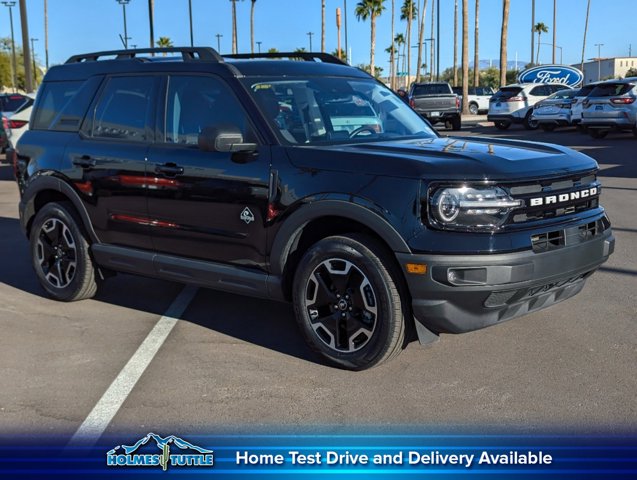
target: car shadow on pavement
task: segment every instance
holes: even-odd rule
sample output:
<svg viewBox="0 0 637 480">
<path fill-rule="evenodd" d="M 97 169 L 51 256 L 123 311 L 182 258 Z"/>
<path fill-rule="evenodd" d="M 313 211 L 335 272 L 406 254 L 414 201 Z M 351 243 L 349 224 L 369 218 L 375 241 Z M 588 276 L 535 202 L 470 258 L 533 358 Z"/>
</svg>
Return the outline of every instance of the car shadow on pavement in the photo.
<svg viewBox="0 0 637 480">
<path fill-rule="evenodd" d="M 289 304 L 225 293 L 201 288 L 183 316 L 182 321 L 193 323 L 222 334 L 272 350 L 315 363 L 324 363 L 306 345 L 296 325 L 292 309 Z M 93 301 L 145 312 L 161 316 L 184 286 L 178 283 L 124 274 L 119 274 L 103 283 Z M 32 268 L 28 242 L 22 233 L 17 219 L 0 217 L 0 249 L 5 253 L 0 271 L 0 282 L 27 293 L 50 301 L 52 309 L 72 310 L 74 304 L 65 304 L 50 300 L 40 285 Z"/>
<path fill-rule="evenodd" d="M 15 181 L 14 175 L 13 172 L 13 167 L 10 165 L 4 163 L 0 163 L 0 181 Z"/>
</svg>

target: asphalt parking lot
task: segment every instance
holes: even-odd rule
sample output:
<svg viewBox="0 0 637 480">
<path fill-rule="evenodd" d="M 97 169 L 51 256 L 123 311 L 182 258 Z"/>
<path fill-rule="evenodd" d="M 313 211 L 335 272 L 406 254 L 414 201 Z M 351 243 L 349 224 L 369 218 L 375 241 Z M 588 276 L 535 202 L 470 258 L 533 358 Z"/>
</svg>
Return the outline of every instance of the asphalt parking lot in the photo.
<svg viewBox="0 0 637 480">
<path fill-rule="evenodd" d="M 474 122 L 459 135 L 475 134 L 560 143 L 589 154 L 600 163 L 603 188 L 602 201 L 610 214 L 618 244 L 609 262 L 589 280 L 582 294 L 549 309 L 488 329 L 462 335 L 444 335 L 435 346 L 424 348 L 414 342 L 394 361 L 363 373 L 345 372 L 326 366 L 305 346 L 288 305 L 242 297 L 201 289 L 196 291 L 163 343 L 112 419 L 107 419 L 108 433 L 156 431 L 166 433 L 237 431 L 243 429 L 326 427 L 342 432 L 353 426 L 408 425 L 412 427 L 508 428 L 523 430 L 614 431 L 637 428 L 637 140 L 629 134 L 612 134 L 603 140 L 594 140 L 575 131 L 529 132 L 516 125 L 504 133 Z M 31 269 L 27 242 L 19 230 L 17 209 L 18 193 L 8 165 L 0 165 L 0 170 L 0 432 L 53 432 L 71 436 L 81 425 L 182 290 L 182 285 L 125 275 L 108 280 L 94 299 L 72 304 L 57 303 L 46 298 Z"/>
</svg>

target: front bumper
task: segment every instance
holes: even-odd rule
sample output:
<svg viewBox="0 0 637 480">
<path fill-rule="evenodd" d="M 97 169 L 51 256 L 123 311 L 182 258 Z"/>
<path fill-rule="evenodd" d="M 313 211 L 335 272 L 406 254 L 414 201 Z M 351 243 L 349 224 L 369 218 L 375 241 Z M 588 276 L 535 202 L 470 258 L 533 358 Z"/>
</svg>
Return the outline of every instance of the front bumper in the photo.
<svg viewBox="0 0 637 480">
<path fill-rule="evenodd" d="M 565 245 L 540 253 L 529 250 L 507 254 L 447 255 L 396 254 L 400 264 L 415 263 L 428 265 L 426 275 L 405 274 L 411 295 L 414 315 L 417 321 L 434 333 L 460 333 L 479 329 L 508 320 L 549 306 L 574 296 L 583 288 L 586 278 L 604 263 L 613 252 L 615 240 L 610 227 L 589 239 L 582 239 L 581 229 L 574 227 L 564 230 L 566 241 Z"/>
</svg>

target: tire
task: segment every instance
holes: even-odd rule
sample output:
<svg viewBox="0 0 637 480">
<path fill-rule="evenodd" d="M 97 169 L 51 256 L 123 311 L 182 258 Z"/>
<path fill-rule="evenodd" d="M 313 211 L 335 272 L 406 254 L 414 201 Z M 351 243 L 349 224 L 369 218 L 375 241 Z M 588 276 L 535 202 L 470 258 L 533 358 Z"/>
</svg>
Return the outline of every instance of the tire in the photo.
<svg viewBox="0 0 637 480">
<path fill-rule="evenodd" d="M 584 134 L 588 133 L 588 128 L 584 125 L 580 123 L 577 124 L 577 129 L 579 132 Z"/>
<path fill-rule="evenodd" d="M 469 104 L 469 110 L 470 114 L 474 115 L 478 115 L 479 111 L 478 105 L 475 103 L 473 102 Z"/>
<path fill-rule="evenodd" d="M 69 302 L 93 297 L 97 290 L 96 269 L 90 256 L 89 245 L 81 226 L 81 222 L 71 202 L 47 203 L 36 215 L 30 232 L 30 242 L 33 267 L 40 283 L 49 296 L 57 300 Z"/>
<path fill-rule="evenodd" d="M 602 139 L 606 137 L 608 133 L 608 130 L 604 130 L 596 129 L 593 128 L 588 130 L 589 133 L 592 138 L 597 139 Z"/>
<path fill-rule="evenodd" d="M 454 117 L 454 118 L 451 122 L 451 128 L 453 131 L 457 131 L 461 130 L 462 124 L 461 117 Z"/>
<path fill-rule="evenodd" d="M 637 126 L 633 128 L 632 131 L 634 137 L 637 138 Z"/>
<path fill-rule="evenodd" d="M 554 124 L 544 123 L 540 125 L 543 131 L 544 130 L 546 132 L 551 132 L 555 130 L 556 129 L 556 125 Z"/>
<path fill-rule="evenodd" d="M 532 120 L 532 109 L 529 109 L 523 121 L 524 128 L 528 130 L 536 130 L 539 126 L 539 124 L 537 120 Z"/>
<path fill-rule="evenodd" d="M 496 128 L 500 130 L 504 130 L 508 129 L 511 125 L 511 122 L 503 121 L 495 121 L 494 124 Z"/>
<path fill-rule="evenodd" d="M 405 336 L 405 321 L 403 317 L 403 307 L 399 290 L 399 275 L 388 252 L 372 238 L 358 233 L 329 237 L 319 241 L 305 253 L 299 264 L 294 277 L 293 302 L 297 321 L 304 336 L 310 347 L 337 367 L 353 370 L 366 370 L 394 357 L 402 350 Z"/>
</svg>

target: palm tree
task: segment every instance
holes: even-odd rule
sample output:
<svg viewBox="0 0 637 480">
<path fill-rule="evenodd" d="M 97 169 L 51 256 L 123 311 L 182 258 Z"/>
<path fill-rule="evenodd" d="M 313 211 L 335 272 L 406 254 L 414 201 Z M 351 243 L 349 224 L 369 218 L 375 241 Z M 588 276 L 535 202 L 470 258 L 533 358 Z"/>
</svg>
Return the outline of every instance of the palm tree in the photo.
<svg viewBox="0 0 637 480">
<path fill-rule="evenodd" d="M 462 104 L 462 113 L 465 114 L 469 113 L 468 110 L 469 75 L 469 39 L 468 16 L 468 0 L 462 0 L 462 91 L 463 95 Z"/>
<path fill-rule="evenodd" d="M 325 0 L 322 0 L 322 20 L 321 41 L 321 52 L 325 52 L 325 43 L 326 21 L 326 4 Z"/>
<path fill-rule="evenodd" d="M 582 49 L 581 64 L 580 69 L 583 73 L 584 67 L 584 61 L 586 42 L 587 33 L 589 20 L 589 16 L 591 0 L 588 0 L 587 5 L 586 17 L 583 41 Z"/>
<path fill-rule="evenodd" d="M 400 51 L 402 46 L 403 52 L 404 55 L 405 36 L 401 33 L 400 33 L 395 36 L 394 41 L 395 43 L 398 47 L 398 54 L 399 58 L 401 55 Z M 403 64 L 401 69 L 400 62 L 399 60 L 397 69 L 403 72 L 405 71 L 405 61 L 403 58 Z"/>
<path fill-rule="evenodd" d="M 554 5 L 553 6 L 553 38 L 552 59 L 552 64 L 556 64 L 556 26 L 557 4 L 557 0 L 553 0 Z"/>
<path fill-rule="evenodd" d="M 395 34 L 395 0 L 392 0 L 391 5 L 391 36 L 392 42 L 389 53 L 390 53 L 390 87 L 392 90 L 396 90 L 395 71 L 396 73 L 395 56 L 394 36 Z"/>
<path fill-rule="evenodd" d="M 510 0 L 503 0 L 503 9 L 502 22 L 501 33 L 500 56 L 500 86 L 506 85 L 507 59 L 507 51 L 508 29 L 508 25 L 510 5 Z"/>
<path fill-rule="evenodd" d="M 251 53 L 254 54 L 254 46 L 255 42 L 254 37 L 254 21 L 255 5 L 257 0 L 251 0 L 250 26 L 251 34 Z"/>
<path fill-rule="evenodd" d="M 421 69 L 423 64 L 422 61 L 422 56 L 423 50 L 422 50 L 424 34 L 425 26 L 425 18 L 427 7 L 427 0 L 424 0 L 424 4 L 421 10 L 420 17 L 419 35 L 418 50 L 417 63 L 420 67 L 418 69 L 416 81 L 419 82 L 421 78 Z"/>
<path fill-rule="evenodd" d="M 371 25 L 371 40 L 370 63 L 370 71 L 373 76 L 375 73 L 375 56 L 376 18 L 385 10 L 384 1 L 386 0 L 362 0 L 356 5 L 355 14 L 357 18 L 356 19 L 366 21 L 369 17 Z"/>
<path fill-rule="evenodd" d="M 268 49 L 267 53 L 272 53 L 270 54 L 279 53 L 279 50 L 278 49 L 273 47 L 273 48 Z"/>
<path fill-rule="evenodd" d="M 457 38 L 458 16 L 458 0 L 455 0 L 454 5 L 454 26 L 453 61 L 453 87 L 457 86 L 458 82 L 457 59 Z M 463 45 L 463 54 L 464 52 L 464 43 Z M 463 19 L 463 27 L 464 25 L 464 17 Z M 465 83 L 463 78 L 463 85 Z"/>
<path fill-rule="evenodd" d="M 418 18 L 417 17 L 417 8 L 413 1 L 414 0 L 405 0 L 401 9 L 401 15 L 400 20 L 407 20 L 407 31 L 406 35 L 407 43 L 407 69 L 408 83 L 410 83 L 411 77 L 411 29 L 414 17 Z"/>
<path fill-rule="evenodd" d="M 541 39 L 541 34 L 544 33 L 548 33 L 548 27 L 542 22 L 538 22 L 534 27 L 534 32 L 538 33 L 538 44 L 537 53 L 536 64 L 540 65 L 539 64 L 539 62 Z"/>
<path fill-rule="evenodd" d="M 474 79 L 473 83 L 474 87 L 479 86 L 479 75 L 480 71 L 479 64 L 479 0 L 475 0 L 475 25 L 474 32 L 475 30 L 474 49 Z"/>
<path fill-rule="evenodd" d="M 168 48 L 173 47 L 173 43 L 171 39 L 168 37 L 163 37 L 161 35 L 156 43 L 159 48 Z M 167 55 L 164 51 L 163 56 Z"/>
<path fill-rule="evenodd" d="M 238 53 L 238 42 L 237 23 L 237 19 L 236 2 L 240 0 L 230 0 L 232 3 L 232 53 L 234 54 Z"/>
<path fill-rule="evenodd" d="M 430 81 L 432 81 L 434 77 L 435 67 L 435 45 L 434 41 L 430 41 L 430 55 L 431 59 L 430 64 Z M 436 2 L 432 0 L 431 24 L 430 38 L 434 38 L 434 26 L 435 12 Z"/>
</svg>

